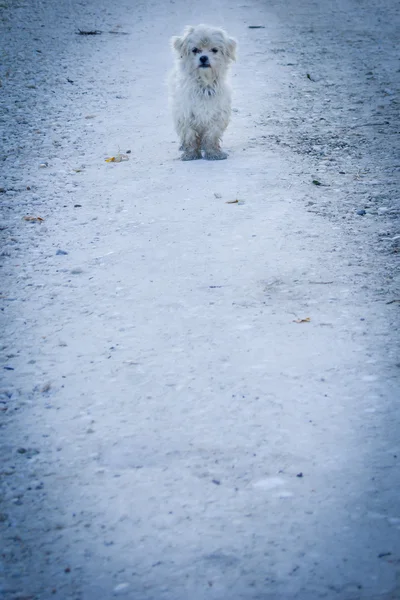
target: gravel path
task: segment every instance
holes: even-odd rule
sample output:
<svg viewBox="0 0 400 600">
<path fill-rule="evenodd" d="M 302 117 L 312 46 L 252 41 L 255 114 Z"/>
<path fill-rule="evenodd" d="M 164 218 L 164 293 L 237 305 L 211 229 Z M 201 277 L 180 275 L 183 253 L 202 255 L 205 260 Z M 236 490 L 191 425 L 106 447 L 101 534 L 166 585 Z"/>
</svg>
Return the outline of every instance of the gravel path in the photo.
<svg viewBox="0 0 400 600">
<path fill-rule="evenodd" d="M 107 600 L 117 595 L 133 600 L 398 600 L 400 596 L 399 364 L 400 244 L 399 217 L 399 5 L 390 0 L 279 1 L 158 1 L 0 0 L 1 269 L 0 524 L 0 598 L 6 600 Z M 186 24 L 203 22 L 222 25 L 239 40 L 239 58 L 232 70 L 235 112 L 224 140 L 228 161 L 181 163 L 166 99 L 166 76 L 173 58 L 167 41 Z M 118 164 L 104 161 L 120 152 L 130 158 Z M 97 35 L 79 35 L 79 31 L 98 31 Z"/>
</svg>

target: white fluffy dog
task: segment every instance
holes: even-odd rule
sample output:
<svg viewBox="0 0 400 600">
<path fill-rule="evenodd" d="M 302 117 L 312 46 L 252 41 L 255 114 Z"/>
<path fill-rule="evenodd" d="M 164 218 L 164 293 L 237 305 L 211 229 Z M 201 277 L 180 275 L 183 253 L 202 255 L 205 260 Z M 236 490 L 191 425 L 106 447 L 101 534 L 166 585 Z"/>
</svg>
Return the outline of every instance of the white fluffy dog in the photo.
<svg viewBox="0 0 400 600">
<path fill-rule="evenodd" d="M 181 37 L 176 36 L 171 39 L 171 44 L 176 53 L 177 60 L 170 79 L 170 95 L 176 130 L 181 140 L 182 160 L 193 160 L 202 158 L 202 149 L 207 160 L 219 160 L 227 158 L 227 154 L 220 149 L 221 137 L 229 122 L 231 110 L 231 92 L 226 78 L 230 62 L 235 60 L 236 41 L 228 36 L 224 30 L 204 25 L 186 27 Z"/>
</svg>

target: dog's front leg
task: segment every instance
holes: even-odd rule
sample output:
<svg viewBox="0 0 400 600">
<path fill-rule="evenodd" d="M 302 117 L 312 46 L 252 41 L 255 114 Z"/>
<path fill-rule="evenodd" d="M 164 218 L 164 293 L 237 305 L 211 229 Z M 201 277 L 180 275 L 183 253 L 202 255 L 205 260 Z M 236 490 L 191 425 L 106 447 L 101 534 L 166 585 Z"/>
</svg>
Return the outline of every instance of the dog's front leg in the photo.
<svg viewBox="0 0 400 600">
<path fill-rule="evenodd" d="M 189 128 L 181 129 L 181 150 L 183 150 L 183 153 L 181 157 L 181 160 L 185 161 L 201 159 L 202 157 L 201 153 L 200 140 L 198 135 L 193 129 Z"/>
<path fill-rule="evenodd" d="M 220 141 L 223 131 L 219 131 L 217 132 L 207 133 L 203 138 L 202 142 L 202 146 L 204 151 L 204 158 L 208 160 L 222 160 L 227 158 L 228 154 L 222 151 L 220 145 Z"/>
</svg>

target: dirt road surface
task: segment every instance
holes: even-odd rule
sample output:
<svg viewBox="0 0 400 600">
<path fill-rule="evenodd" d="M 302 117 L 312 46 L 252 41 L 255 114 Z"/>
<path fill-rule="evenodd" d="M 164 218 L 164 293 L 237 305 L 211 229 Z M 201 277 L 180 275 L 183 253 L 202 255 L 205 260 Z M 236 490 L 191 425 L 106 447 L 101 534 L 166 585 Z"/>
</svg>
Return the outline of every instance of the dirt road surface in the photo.
<svg viewBox="0 0 400 600">
<path fill-rule="evenodd" d="M 399 278 L 399 5 L 393 1 L 188 1 L 0 0 L 1 204 L 2 208 L 0 449 L 2 490 L 0 512 L 0 597 L 4 600 L 106 600 L 119 596 L 134 600 L 400 600 Z M 168 108 L 166 81 L 172 58 L 168 39 L 188 25 L 203 22 L 224 26 L 239 42 L 238 62 L 232 67 L 233 119 L 224 139 L 228 161 L 182 163 Z M 120 151 L 130 159 L 119 163 L 104 161 Z"/>
</svg>

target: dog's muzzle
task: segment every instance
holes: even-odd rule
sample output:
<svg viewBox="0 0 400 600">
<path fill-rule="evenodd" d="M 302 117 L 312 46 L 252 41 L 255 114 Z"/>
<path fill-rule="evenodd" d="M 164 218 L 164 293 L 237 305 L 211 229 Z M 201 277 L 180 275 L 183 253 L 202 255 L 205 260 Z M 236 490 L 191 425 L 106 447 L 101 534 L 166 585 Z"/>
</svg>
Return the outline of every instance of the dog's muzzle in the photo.
<svg viewBox="0 0 400 600">
<path fill-rule="evenodd" d="M 209 68 L 212 66 L 209 64 L 209 60 L 207 56 L 203 55 L 204 56 L 200 56 L 200 63 L 199 68 Z"/>
</svg>

